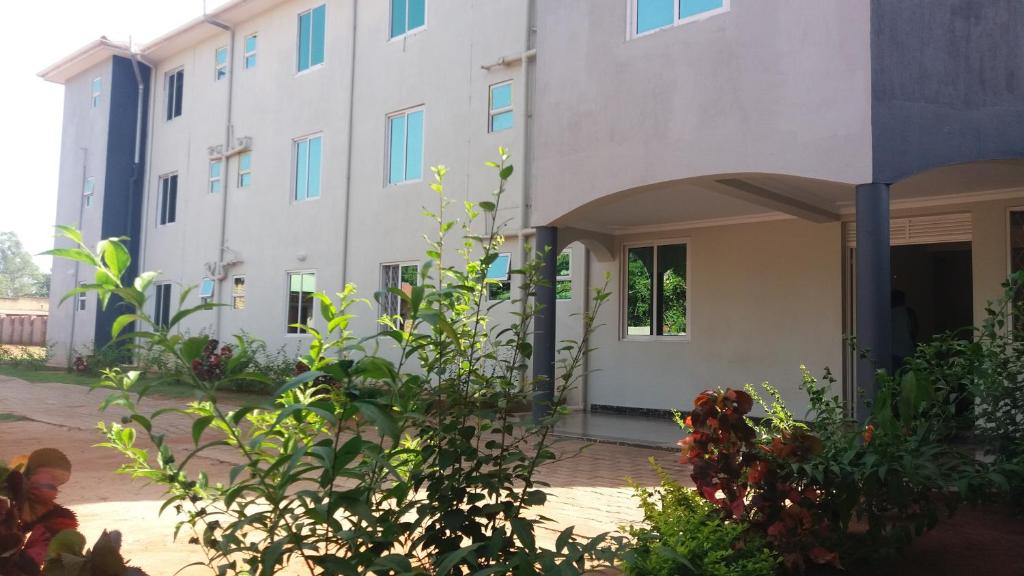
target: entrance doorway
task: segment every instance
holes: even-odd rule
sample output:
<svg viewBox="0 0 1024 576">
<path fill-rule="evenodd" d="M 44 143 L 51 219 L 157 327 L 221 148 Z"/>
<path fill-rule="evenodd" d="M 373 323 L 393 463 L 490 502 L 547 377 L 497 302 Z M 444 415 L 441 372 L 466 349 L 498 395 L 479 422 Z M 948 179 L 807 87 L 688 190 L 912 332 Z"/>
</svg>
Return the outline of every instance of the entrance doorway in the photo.
<svg viewBox="0 0 1024 576">
<path fill-rule="evenodd" d="M 897 349 L 898 341 L 908 339 L 914 344 L 925 342 L 939 334 L 967 329 L 973 325 L 973 292 L 971 242 L 950 242 L 936 244 L 893 246 L 891 254 L 891 262 L 894 315 L 893 351 L 896 356 L 909 356 L 913 349 Z M 901 302 L 907 313 L 901 313 L 897 307 Z M 900 325 L 904 316 L 908 319 L 908 325 Z"/>
<path fill-rule="evenodd" d="M 957 332 L 961 336 L 967 336 L 973 321 L 972 229 L 969 214 L 892 220 L 891 279 L 894 306 L 892 346 L 894 362 L 913 353 L 915 346 L 945 332 Z M 844 333 L 853 335 L 856 325 L 856 229 L 849 224 L 846 231 L 845 294 Z M 856 397 L 855 355 L 848 347 L 844 352 L 844 398 L 849 406 L 854 406 Z"/>
</svg>

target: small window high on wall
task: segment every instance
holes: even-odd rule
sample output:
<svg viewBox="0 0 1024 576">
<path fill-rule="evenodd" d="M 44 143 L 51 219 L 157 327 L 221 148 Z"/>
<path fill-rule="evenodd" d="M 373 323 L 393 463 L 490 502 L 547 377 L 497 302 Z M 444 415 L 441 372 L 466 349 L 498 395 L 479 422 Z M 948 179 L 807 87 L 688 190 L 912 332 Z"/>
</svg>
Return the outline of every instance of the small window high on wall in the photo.
<svg viewBox="0 0 1024 576">
<path fill-rule="evenodd" d="M 391 0 L 390 38 L 396 38 L 425 26 L 426 24 L 426 0 Z"/>
<path fill-rule="evenodd" d="M 633 18 L 632 33 L 637 36 L 649 33 L 664 28 L 697 20 L 727 11 L 729 7 L 730 0 L 629 0 L 632 4 L 632 12 Z"/>
<path fill-rule="evenodd" d="M 411 311 L 406 301 L 399 295 L 392 291 L 396 289 L 407 295 L 412 296 L 412 288 L 418 285 L 419 275 L 419 267 L 417 263 L 395 263 L 393 264 L 382 264 L 381 269 L 381 294 L 379 298 L 381 309 L 381 316 L 392 318 L 399 316 L 404 324 L 411 319 Z"/>
<path fill-rule="evenodd" d="M 684 337 L 689 335 L 688 283 L 688 252 L 686 242 L 631 246 L 625 249 L 624 268 L 622 272 L 625 291 L 624 313 L 625 337 Z"/>
<path fill-rule="evenodd" d="M 298 20 L 297 71 L 302 72 L 323 64 L 325 56 L 325 17 L 326 5 L 321 5 L 300 14 Z"/>
</svg>

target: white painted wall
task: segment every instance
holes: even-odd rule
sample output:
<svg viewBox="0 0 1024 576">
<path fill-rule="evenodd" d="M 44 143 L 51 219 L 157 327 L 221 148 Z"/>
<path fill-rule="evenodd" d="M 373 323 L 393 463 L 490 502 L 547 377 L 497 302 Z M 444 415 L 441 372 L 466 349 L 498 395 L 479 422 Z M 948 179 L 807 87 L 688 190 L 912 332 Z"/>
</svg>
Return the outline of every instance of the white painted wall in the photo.
<svg viewBox="0 0 1024 576">
<path fill-rule="evenodd" d="M 57 209 L 55 223 L 80 227 L 86 244 L 92 246 L 100 239 L 104 196 L 112 66 L 112 60 L 108 59 L 65 83 L 65 92 Z M 48 322 L 48 338 L 53 344 L 51 365 L 68 366 L 69 339 L 73 353 L 89 353 L 94 339 L 97 302 L 95 296 L 88 296 L 86 311 L 77 311 L 77 300 L 69 299 L 60 305 L 60 299 L 76 286 L 76 264 L 70 260 L 55 258 L 53 263 L 50 293 L 50 314 Z M 95 178 L 94 198 L 91 206 L 82 208 L 82 196 L 84 180 L 89 177 Z M 98 107 L 91 108 L 92 79 L 102 77 L 102 93 Z M 78 274 L 79 281 L 93 282 L 93 272 L 82 265 Z M 56 247 L 72 247 L 72 242 L 57 239 Z M 74 315 L 74 332 L 72 336 L 72 319 Z"/>
</svg>

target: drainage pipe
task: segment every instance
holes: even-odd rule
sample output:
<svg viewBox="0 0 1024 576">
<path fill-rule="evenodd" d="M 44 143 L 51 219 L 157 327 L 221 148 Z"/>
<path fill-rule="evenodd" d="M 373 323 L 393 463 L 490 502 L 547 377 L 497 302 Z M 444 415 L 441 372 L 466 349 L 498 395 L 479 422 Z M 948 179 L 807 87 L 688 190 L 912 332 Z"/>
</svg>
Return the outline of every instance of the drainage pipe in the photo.
<svg viewBox="0 0 1024 576">
<path fill-rule="evenodd" d="M 352 177 L 353 139 L 354 128 L 353 124 L 354 118 L 354 108 L 356 69 L 358 0 L 351 0 L 352 33 L 349 82 L 350 80 L 349 92 L 347 148 L 346 153 L 346 175 L 344 197 L 344 211 L 342 245 L 341 280 L 343 288 L 348 282 L 348 262 L 350 230 L 350 204 Z"/>
</svg>

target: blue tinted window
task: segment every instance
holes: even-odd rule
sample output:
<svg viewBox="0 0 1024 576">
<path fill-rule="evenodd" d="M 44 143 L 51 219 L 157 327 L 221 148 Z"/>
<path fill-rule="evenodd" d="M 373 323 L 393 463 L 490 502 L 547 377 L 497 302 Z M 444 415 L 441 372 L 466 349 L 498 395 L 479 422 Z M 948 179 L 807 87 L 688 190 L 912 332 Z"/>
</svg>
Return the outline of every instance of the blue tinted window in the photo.
<svg viewBox="0 0 1024 576">
<path fill-rule="evenodd" d="M 257 34 L 253 34 L 246 37 L 244 43 L 244 57 L 243 64 L 245 69 L 250 69 L 255 67 L 256 63 L 257 37 L 258 38 Z"/>
<path fill-rule="evenodd" d="M 394 38 L 421 27 L 425 25 L 426 11 L 426 0 L 391 0 L 391 8 L 390 37 Z"/>
<path fill-rule="evenodd" d="M 636 0 L 636 19 L 637 27 L 636 32 L 639 34 L 658 28 L 670 25 L 674 22 L 674 0 Z"/>
<path fill-rule="evenodd" d="M 406 30 L 406 0 L 391 0 L 391 32 L 390 36 L 393 38 L 404 34 Z"/>
<path fill-rule="evenodd" d="M 312 11 L 312 43 L 310 61 L 311 66 L 322 64 L 324 62 L 325 46 L 325 5 L 321 5 Z"/>
<path fill-rule="evenodd" d="M 406 169 L 405 174 L 406 180 L 415 180 L 420 179 L 422 175 L 423 145 L 423 111 L 417 111 L 409 114 L 407 124 Z"/>
<path fill-rule="evenodd" d="M 498 114 L 494 114 L 491 118 L 490 132 L 496 132 L 512 128 L 513 126 L 513 114 L 510 110 L 509 112 L 503 112 Z"/>
<path fill-rule="evenodd" d="M 491 87 L 491 110 L 497 110 L 503 108 L 511 107 L 512 103 L 512 87 L 510 83 L 506 83 Z"/>
<path fill-rule="evenodd" d="M 425 6 L 426 0 L 408 0 L 408 20 L 407 31 L 410 31 L 425 25 Z"/>
<path fill-rule="evenodd" d="M 486 277 L 487 279 L 503 281 L 509 279 L 510 258 L 510 254 L 499 254 L 495 260 L 491 264 L 488 269 Z"/>
<path fill-rule="evenodd" d="M 308 184 L 307 198 L 318 198 L 321 194 L 321 177 L 322 141 L 320 137 L 316 137 L 309 140 Z"/>
<path fill-rule="evenodd" d="M 388 118 L 388 158 L 387 181 L 390 185 L 422 178 L 423 164 L 423 109 L 410 112 L 397 114 Z"/>
<path fill-rule="evenodd" d="M 298 70 L 302 71 L 310 68 L 310 56 L 311 28 L 312 16 L 310 12 L 306 12 L 299 16 L 298 65 Z"/>
<path fill-rule="evenodd" d="M 680 19 L 683 19 L 698 15 L 702 13 L 722 8 L 723 6 L 723 0 L 680 0 Z"/>
<path fill-rule="evenodd" d="M 406 124 L 406 115 L 398 115 L 390 118 L 389 123 L 389 167 L 388 182 L 392 184 L 404 182 L 405 164 Z"/>
</svg>

